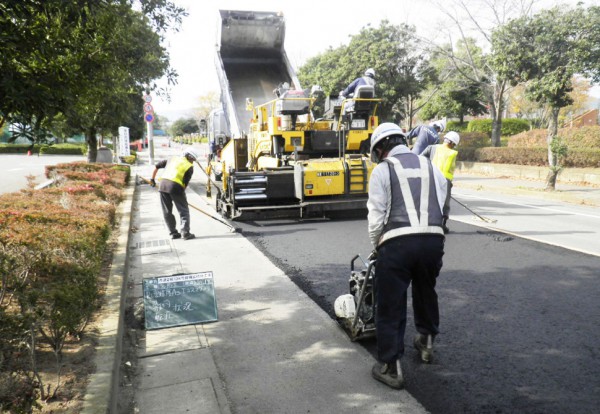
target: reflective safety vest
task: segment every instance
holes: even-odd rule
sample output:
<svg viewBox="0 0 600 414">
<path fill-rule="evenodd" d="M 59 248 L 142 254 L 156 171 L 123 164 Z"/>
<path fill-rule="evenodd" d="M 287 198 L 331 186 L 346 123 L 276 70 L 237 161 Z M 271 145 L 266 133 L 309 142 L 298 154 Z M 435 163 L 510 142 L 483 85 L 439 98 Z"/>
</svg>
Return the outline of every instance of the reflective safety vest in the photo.
<svg viewBox="0 0 600 414">
<path fill-rule="evenodd" d="M 378 246 L 387 240 L 400 236 L 415 234 L 438 234 L 443 235 L 442 222 L 443 222 L 442 213 L 437 197 L 435 180 L 433 174 L 433 167 L 426 158 L 413 155 L 400 154 L 400 155 L 388 157 L 384 161 L 388 163 L 390 172 L 391 204 L 390 213 L 384 227 Z"/>
<path fill-rule="evenodd" d="M 431 151 L 430 159 L 433 165 L 439 168 L 439 169 L 448 180 L 453 180 L 453 174 L 455 169 L 456 159 L 458 153 L 459 152 L 455 150 L 440 144 L 438 145 L 432 146 Z"/>
<path fill-rule="evenodd" d="M 194 165 L 185 157 L 177 156 L 170 159 L 166 166 L 161 178 L 172 181 L 180 185 L 185 188 L 183 181 L 184 174 Z"/>
</svg>

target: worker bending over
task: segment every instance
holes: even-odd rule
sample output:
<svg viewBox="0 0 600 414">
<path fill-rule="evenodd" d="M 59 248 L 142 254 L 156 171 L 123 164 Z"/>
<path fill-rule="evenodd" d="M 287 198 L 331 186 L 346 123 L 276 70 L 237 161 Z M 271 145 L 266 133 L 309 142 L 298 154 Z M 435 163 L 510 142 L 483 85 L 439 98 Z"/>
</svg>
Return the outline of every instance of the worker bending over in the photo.
<svg viewBox="0 0 600 414">
<path fill-rule="evenodd" d="M 419 125 L 410 131 L 407 137 L 407 142 L 410 143 L 412 139 L 416 137 L 416 141 L 411 151 L 419 156 L 429 145 L 434 145 L 440 142 L 439 134 L 445 130 L 446 122 L 443 120 L 431 122 L 430 125 Z"/>
<path fill-rule="evenodd" d="M 151 184 L 154 188 L 156 184 L 155 178 L 159 169 L 166 169 L 161 177 L 159 188 L 159 192 L 164 219 L 170 233 L 172 239 L 177 239 L 182 238 L 186 240 L 194 239 L 195 235 L 190 232 L 190 218 L 189 207 L 185 191 L 193 175 L 193 163 L 198 157 L 196 152 L 193 149 L 189 148 L 183 151 L 182 156 L 177 156 L 170 159 L 157 162 L 151 178 Z M 176 226 L 176 220 L 172 212 L 173 208 L 174 203 L 180 217 L 181 233 L 178 232 Z"/>
</svg>

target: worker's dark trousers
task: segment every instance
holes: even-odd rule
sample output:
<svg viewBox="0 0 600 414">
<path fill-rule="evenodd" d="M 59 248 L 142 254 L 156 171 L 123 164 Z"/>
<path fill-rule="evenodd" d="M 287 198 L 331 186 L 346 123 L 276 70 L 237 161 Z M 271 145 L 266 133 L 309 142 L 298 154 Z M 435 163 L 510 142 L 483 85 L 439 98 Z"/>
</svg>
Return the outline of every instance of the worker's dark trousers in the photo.
<svg viewBox="0 0 600 414">
<path fill-rule="evenodd" d="M 447 190 L 445 202 L 443 208 L 443 214 L 444 224 L 449 217 L 451 193 L 453 185 L 452 180 L 446 179 L 447 183 Z"/>
<path fill-rule="evenodd" d="M 390 363 L 402 357 L 404 352 L 404 337 L 406 326 L 407 302 L 407 290 L 412 280 L 412 301 L 416 328 L 419 333 L 437 335 L 439 326 L 439 314 L 437 294 L 435 290 L 436 280 L 442 266 L 442 257 L 444 253 L 444 237 L 440 235 L 422 235 L 399 236 L 384 243 L 378 250 L 375 274 L 376 316 L 376 329 L 378 357 L 382 363 Z"/>
<path fill-rule="evenodd" d="M 163 216 L 169 230 L 170 234 L 177 233 L 176 224 L 176 220 L 172 212 L 174 203 L 179 214 L 181 223 L 181 233 L 189 233 L 190 229 L 190 214 L 185 191 L 182 187 L 181 191 L 175 190 L 169 193 L 164 192 L 160 192 L 161 203 L 163 214 Z"/>
</svg>

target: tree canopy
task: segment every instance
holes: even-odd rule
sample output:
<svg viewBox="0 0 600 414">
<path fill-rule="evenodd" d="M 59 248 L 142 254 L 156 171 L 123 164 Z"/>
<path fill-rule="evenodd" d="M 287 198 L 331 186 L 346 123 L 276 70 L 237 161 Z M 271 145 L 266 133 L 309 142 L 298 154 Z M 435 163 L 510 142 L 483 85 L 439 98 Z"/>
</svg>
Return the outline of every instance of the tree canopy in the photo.
<svg viewBox="0 0 600 414">
<path fill-rule="evenodd" d="M 174 83 L 177 74 L 169 68 L 169 55 L 161 44 L 165 30 L 179 23 L 185 14 L 184 10 L 165 0 L 80 0 L 69 2 L 58 0 L 7 0 L 0 5 L 0 48 L 3 52 L 0 58 L 0 124 L 19 120 L 33 126 L 35 132 L 50 128 L 53 120 L 60 116 L 62 124 L 74 132 L 85 133 L 90 151 L 87 160 L 96 161 L 96 132 L 115 133 L 118 126 L 138 118 L 142 122 L 142 92 L 157 87 L 152 81 L 165 75 Z"/>
<path fill-rule="evenodd" d="M 348 45 L 329 50 L 309 60 L 299 70 L 298 76 L 303 86 L 320 85 L 327 95 L 336 95 L 357 77 L 362 76 L 366 68 L 374 68 L 376 75 L 376 95 L 383 99 L 379 114 L 381 120 L 394 120 L 398 122 L 411 117 L 414 101 L 432 79 L 435 72 L 430 69 L 428 55 L 421 40 L 416 36 L 414 27 L 407 25 L 393 25 L 383 20 L 378 28 L 365 27 L 356 35 L 352 36 Z"/>
<path fill-rule="evenodd" d="M 512 21 L 495 31 L 493 38 L 494 56 L 492 64 L 499 73 L 513 84 L 524 83 L 526 94 L 535 101 L 550 106 L 551 112 L 548 129 L 548 155 L 552 174 L 548 178 L 547 188 L 553 189 L 559 169 L 555 144 L 558 126 L 559 110 L 573 102 L 570 92 L 573 88 L 572 79 L 576 73 L 588 74 L 595 79 L 600 79 L 599 43 L 600 39 L 600 7 L 583 8 L 579 6 L 573 9 L 561 7 L 545 10 L 531 17 L 526 16 Z"/>
</svg>

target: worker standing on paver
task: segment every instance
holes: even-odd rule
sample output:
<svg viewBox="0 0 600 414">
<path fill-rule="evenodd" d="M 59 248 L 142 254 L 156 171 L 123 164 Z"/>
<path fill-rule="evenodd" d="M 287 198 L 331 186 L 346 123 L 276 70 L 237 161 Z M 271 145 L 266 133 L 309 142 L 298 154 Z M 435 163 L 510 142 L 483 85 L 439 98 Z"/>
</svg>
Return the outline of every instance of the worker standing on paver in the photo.
<svg viewBox="0 0 600 414">
<path fill-rule="evenodd" d="M 407 136 L 407 142 L 411 142 L 412 138 L 416 137 L 416 141 L 411 151 L 419 156 L 429 145 L 437 145 L 440 141 L 439 134 L 445 130 L 446 122 L 442 120 L 432 122 L 430 125 L 419 125 L 410 131 Z"/>
<path fill-rule="evenodd" d="M 455 168 L 458 151 L 454 149 L 460 143 L 460 137 L 458 133 L 450 130 L 444 137 L 443 144 L 431 145 L 426 148 L 421 155 L 425 156 L 431 160 L 432 164 L 436 166 L 440 170 L 447 180 L 447 194 L 443 211 L 443 229 L 445 234 L 449 234 L 449 229 L 447 226 L 447 221 L 449 217 L 451 192 L 453 176 Z"/>
<path fill-rule="evenodd" d="M 424 157 L 412 153 L 407 147 L 406 136 L 399 126 L 392 123 L 383 123 L 376 128 L 371 138 L 371 159 L 378 164 L 372 172 L 369 183 L 368 216 L 368 230 L 371 241 L 376 250 L 373 255 L 376 259 L 374 282 L 375 304 L 375 315 L 378 361 L 373 367 L 371 376 L 393 388 L 400 389 L 404 384 L 400 362 L 404 352 L 404 337 L 406 325 L 407 301 L 407 289 L 412 282 L 412 300 L 415 325 L 418 332 L 414 342 L 423 362 L 430 363 L 433 353 L 433 339 L 438 332 L 439 314 L 437 295 L 435 289 L 436 279 L 441 269 L 445 238 L 442 228 L 442 210 L 446 194 L 446 182 L 441 172 Z"/>
<path fill-rule="evenodd" d="M 151 184 L 153 188 L 157 185 L 155 179 L 159 169 L 165 169 L 160 180 L 159 192 L 160 196 L 162 209 L 164 218 L 172 239 L 177 239 L 182 238 L 186 240 L 194 239 L 195 235 L 190 232 L 190 218 L 189 207 L 185 191 L 193 175 L 193 162 L 197 161 L 198 155 L 193 149 L 189 148 L 183 151 L 182 156 L 177 156 L 170 159 L 157 162 L 151 178 Z M 176 226 L 176 220 L 172 212 L 173 208 L 174 203 L 180 216 L 181 228 L 181 233 L 178 232 Z"/>
</svg>

